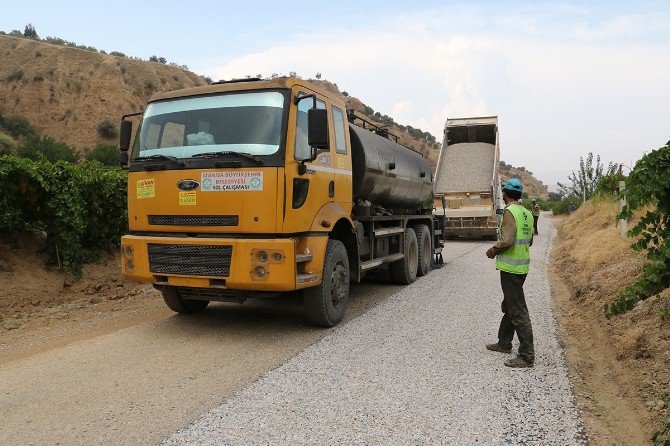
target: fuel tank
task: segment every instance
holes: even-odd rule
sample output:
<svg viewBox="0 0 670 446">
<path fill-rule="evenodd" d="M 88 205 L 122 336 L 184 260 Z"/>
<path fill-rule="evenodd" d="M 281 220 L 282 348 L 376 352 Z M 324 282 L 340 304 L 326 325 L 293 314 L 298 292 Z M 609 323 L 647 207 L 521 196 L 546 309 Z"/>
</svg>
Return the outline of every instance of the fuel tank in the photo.
<svg viewBox="0 0 670 446">
<path fill-rule="evenodd" d="M 433 186 L 432 170 L 429 164 L 419 153 L 353 124 L 349 123 L 350 136 L 352 152 L 353 190 L 354 199 L 367 200 L 388 209 L 416 209 L 422 203 L 432 196 Z"/>
</svg>

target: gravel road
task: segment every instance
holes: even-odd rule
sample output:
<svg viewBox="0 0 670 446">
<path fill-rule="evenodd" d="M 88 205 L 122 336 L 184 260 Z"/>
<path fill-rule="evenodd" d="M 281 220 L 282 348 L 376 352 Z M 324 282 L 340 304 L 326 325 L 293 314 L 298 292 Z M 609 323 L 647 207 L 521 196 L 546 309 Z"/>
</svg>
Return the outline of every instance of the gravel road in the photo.
<svg viewBox="0 0 670 446">
<path fill-rule="evenodd" d="M 223 401 L 331 332 L 308 325 L 298 300 L 288 297 L 276 302 L 248 302 L 244 304 L 213 304 L 202 314 L 177 316 L 166 307 L 157 292 L 151 290 L 143 299 L 114 306 L 114 310 L 102 310 L 104 305 L 96 305 L 61 319 L 50 319 L 34 330 L 13 330 L 0 336 L 0 445 L 56 444 L 69 445 L 113 444 L 120 445 L 156 444 L 181 427 L 197 420 L 202 413 L 217 407 Z M 403 288 L 394 284 L 364 283 L 353 287 L 345 322 L 364 313 Z M 479 246 L 476 242 L 454 242 L 444 259 L 449 261 Z"/>
<path fill-rule="evenodd" d="M 550 219 L 540 218 L 540 234 L 532 248 L 532 269 L 525 286 L 535 334 L 536 364 L 534 369 L 512 370 L 502 365 L 507 355 L 486 351 L 483 344 L 496 340 L 501 298 L 499 279 L 490 260 L 484 256 L 484 244 L 396 293 L 371 310 L 343 325 L 203 416 L 198 421 L 164 441 L 166 445 L 202 444 L 207 445 L 383 444 L 408 445 L 438 444 L 451 445 L 585 445 L 580 416 L 576 408 L 551 308 L 546 266 L 554 230 Z"/>
</svg>

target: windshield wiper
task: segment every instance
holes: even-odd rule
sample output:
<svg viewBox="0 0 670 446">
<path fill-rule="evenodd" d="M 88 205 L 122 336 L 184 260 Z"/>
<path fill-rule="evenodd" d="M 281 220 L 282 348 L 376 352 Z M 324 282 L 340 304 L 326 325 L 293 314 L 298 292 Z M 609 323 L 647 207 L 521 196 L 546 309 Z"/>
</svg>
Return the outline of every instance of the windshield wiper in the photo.
<svg viewBox="0 0 670 446">
<path fill-rule="evenodd" d="M 158 160 L 165 160 L 173 162 L 184 168 L 185 163 L 178 158 L 171 156 L 160 154 L 156 154 L 154 155 L 137 157 L 132 159 L 133 163 L 135 161 Z"/>
<path fill-rule="evenodd" d="M 217 152 L 209 152 L 197 154 L 193 155 L 192 158 L 216 158 L 230 156 L 238 156 L 255 163 L 258 165 L 262 165 L 264 163 L 263 160 L 250 154 L 245 152 L 225 151 L 221 151 Z"/>
</svg>

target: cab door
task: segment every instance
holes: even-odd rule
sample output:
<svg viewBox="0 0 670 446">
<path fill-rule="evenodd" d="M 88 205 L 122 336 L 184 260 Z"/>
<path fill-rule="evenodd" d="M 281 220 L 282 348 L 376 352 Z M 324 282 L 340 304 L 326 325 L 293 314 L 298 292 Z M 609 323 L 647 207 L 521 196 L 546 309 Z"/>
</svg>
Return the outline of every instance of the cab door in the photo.
<svg viewBox="0 0 670 446">
<path fill-rule="evenodd" d="M 302 176 L 299 172 L 300 161 L 310 157 L 311 149 L 307 143 L 307 134 L 308 130 L 307 119 L 308 111 L 315 104 L 311 98 L 304 99 L 295 104 L 295 98 L 310 94 L 317 94 L 303 86 L 294 86 L 292 90 L 292 96 L 287 135 L 286 166 L 286 196 L 284 226 L 284 233 L 295 233 L 309 231 L 316 214 L 323 205 L 334 200 L 334 189 L 333 158 L 330 151 L 320 151 L 315 160 L 305 163 L 306 170 Z M 326 99 L 317 95 L 317 108 L 326 109 Z M 332 126 L 329 126 L 329 137 L 331 148 L 333 145 Z M 328 110 L 329 121 L 333 120 Z"/>
<path fill-rule="evenodd" d="M 337 104 L 330 104 L 330 112 L 332 128 L 331 133 L 335 137 L 331 139 L 331 157 L 334 169 L 333 168 L 335 192 L 335 200 L 347 214 L 351 214 L 353 192 L 352 191 L 352 163 L 350 149 L 349 131 L 348 122 L 345 109 Z"/>
</svg>

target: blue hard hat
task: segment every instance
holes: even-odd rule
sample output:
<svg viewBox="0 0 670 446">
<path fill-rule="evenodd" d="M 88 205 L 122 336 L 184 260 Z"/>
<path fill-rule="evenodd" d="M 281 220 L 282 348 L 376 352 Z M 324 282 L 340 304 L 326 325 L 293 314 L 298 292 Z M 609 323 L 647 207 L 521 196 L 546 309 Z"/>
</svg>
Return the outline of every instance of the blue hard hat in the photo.
<svg viewBox="0 0 670 446">
<path fill-rule="evenodd" d="M 522 192 L 523 186 L 520 180 L 516 178 L 510 178 L 506 183 L 503 188 L 503 190 Z"/>
</svg>

